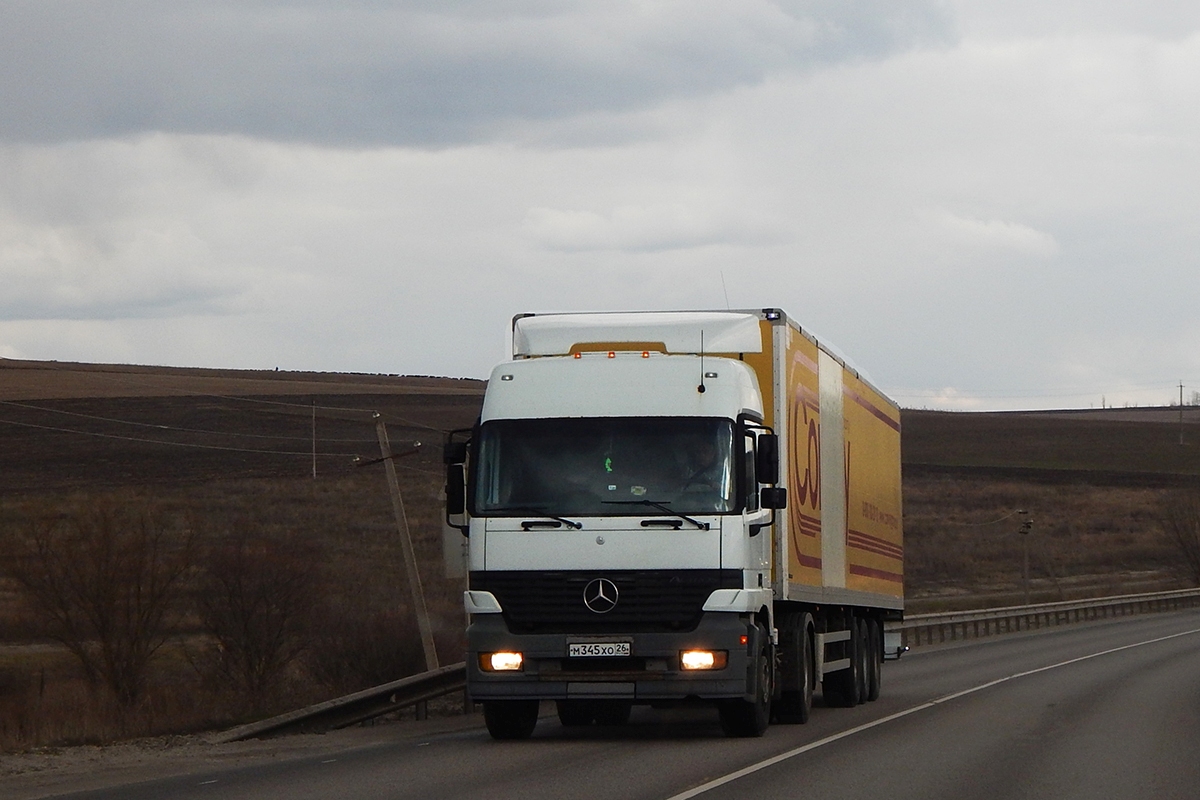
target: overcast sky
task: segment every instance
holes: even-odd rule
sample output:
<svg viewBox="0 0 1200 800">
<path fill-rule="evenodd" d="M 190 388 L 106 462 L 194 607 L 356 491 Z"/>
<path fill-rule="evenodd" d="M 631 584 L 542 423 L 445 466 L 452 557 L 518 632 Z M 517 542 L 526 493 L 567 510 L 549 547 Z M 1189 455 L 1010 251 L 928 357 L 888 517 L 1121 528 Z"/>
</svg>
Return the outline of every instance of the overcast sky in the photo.
<svg viewBox="0 0 1200 800">
<path fill-rule="evenodd" d="M 957 409 L 1037 408 L 1166 403 L 1200 389 L 1200 3 L 1180 1 L 690 0 L 659 2 L 536 0 L 55 2 L 6 0 L 0 5 L 0 357 L 193 366 L 483 376 L 508 353 L 509 320 L 522 311 L 780 307 L 835 344 L 904 406 Z"/>
</svg>

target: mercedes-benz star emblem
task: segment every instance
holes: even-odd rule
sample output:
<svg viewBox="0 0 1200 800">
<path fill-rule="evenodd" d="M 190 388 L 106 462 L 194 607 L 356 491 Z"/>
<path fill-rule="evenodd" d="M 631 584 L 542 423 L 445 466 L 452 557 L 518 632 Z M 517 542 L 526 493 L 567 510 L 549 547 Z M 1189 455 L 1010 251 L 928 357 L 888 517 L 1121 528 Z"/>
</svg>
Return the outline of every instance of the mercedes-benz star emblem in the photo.
<svg viewBox="0 0 1200 800">
<path fill-rule="evenodd" d="M 605 578 L 598 578 L 589 582 L 586 586 L 583 593 L 583 600 L 588 609 L 595 613 L 600 614 L 608 613 L 616 606 L 619 594 L 618 589 L 614 582 Z"/>
</svg>

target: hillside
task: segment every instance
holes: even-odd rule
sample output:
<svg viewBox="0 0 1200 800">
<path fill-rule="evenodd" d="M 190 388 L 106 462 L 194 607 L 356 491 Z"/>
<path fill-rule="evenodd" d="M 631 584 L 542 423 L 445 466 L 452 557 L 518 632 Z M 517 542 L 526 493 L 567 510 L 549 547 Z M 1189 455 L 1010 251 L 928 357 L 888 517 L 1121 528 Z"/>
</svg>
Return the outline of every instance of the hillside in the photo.
<svg viewBox="0 0 1200 800">
<path fill-rule="evenodd" d="M 477 394 L 482 391 L 483 381 L 439 377 L 262 370 L 242 370 L 94 364 L 19 360 L 0 358 L 0 400 L 221 395 L 367 394 L 432 391 L 441 394 Z"/>
<path fill-rule="evenodd" d="M 1190 484 L 1200 481 L 1200 407 L 1184 407 L 1183 446 L 1180 445 L 1179 408 L 1115 409 L 1080 411 L 975 413 L 904 410 L 903 415 L 903 457 L 906 474 L 917 475 L 942 473 L 1057 482 L 1083 481 L 1097 484 L 1155 486 Z"/>
<path fill-rule="evenodd" d="M 1200 409 L 1185 406 L 1181 432 L 1178 407 L 1073 411 L 974 413 L 904 410 L 902 418 L 905 521 L 905 562 L 910 611 L 1021 603 L 1025 595 L 1021 564 L 1029 549 L 1031 598 L 1049 600 L 1174 588 L 1184 584 L 1178 556 L 1159 523 L 1174 490 L 1200 485 Z M 1024 518 L 1034 525 L 1027 538 L 1017 533 Z"/>
<path fill-rule="evenodd" d="M 426 445 L 409 465 L 424 462 L 431 470 L 439 462 L 442 431 L 471 424 L 477 414 L 484 383 L 476 380 L 402 376 L 167 368 L 0 360 L 0 494 L 98 486 L 134 486 L 236 478 L 311 477 L 315 457 L 319 475 L 345 474 L 353 470 L 353 457 L 376 458 L 380 451 L 374 428 L 375 413 L 385 421 L 398 450 L 416 440 Z"/>
</svg>

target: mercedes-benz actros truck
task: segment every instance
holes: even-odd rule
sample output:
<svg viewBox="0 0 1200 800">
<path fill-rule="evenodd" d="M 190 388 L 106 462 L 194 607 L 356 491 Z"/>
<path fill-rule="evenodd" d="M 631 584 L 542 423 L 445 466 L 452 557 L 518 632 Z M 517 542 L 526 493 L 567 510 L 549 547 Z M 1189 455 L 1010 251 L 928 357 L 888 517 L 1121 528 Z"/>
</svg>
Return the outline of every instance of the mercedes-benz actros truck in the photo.
<svg viewBox="0 0 1200 800">
<path fill-rule="evenodd" d="M 634 705 L 710 704 L 728 736 L 761 736 L 770 722 L 804 723 L 818 688 L 826 704 L 850 706 L 879 697 L 883 659 L 900 655 L 898 637 L 884 634 L 884 623 L 903 616 L 903 552 L 899 408 L 855 369 L 777 308 L 739 311 L 525 314 L 512 321 L 512 359 L 491 372 L 478 424 L 446 438 L 447 521 L 468 537 L 469 589 L 466 671 L 469 696 L 482 704 L 487 728 L 495 739 L 526 739 L 537 725 L 541 701 L 554 701 L 562 725 L 622 724 Z"/>
</svg>

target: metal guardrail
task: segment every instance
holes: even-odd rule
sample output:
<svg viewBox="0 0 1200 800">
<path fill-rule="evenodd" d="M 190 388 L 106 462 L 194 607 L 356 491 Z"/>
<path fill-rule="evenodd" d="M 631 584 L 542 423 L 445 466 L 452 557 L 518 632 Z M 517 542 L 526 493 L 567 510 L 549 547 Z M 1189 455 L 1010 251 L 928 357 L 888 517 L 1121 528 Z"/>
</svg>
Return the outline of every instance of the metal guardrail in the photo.
<svg viewBox="0 0 1200 800">
<path fill-rule="evenodd" d="M 900 632 L 904 646 L 916 646 L 985 636 L 1082 621 L 1200 606 L 1200 588 L 1153 593 L 977 610 L 911 615 L 900 622 L 886 623 L 885 631 Z M 347 727 L 442 696 L 465 690 L 465 663 L 459 663 L 396 681 L 265 720 L 241 726 L 214 737 L 213 741 L 217 743 L 303 732 L 318 732 Z"/>
<path fill-rule="evenodd" d="M 265 720 L 247 724 L 223 733 L 211 741 L 222 743 L 301 732 L 322 732 L 346 727 L 418 704 L 434 698 L 465 690 L 465 664 L 460 662 L 321 703 Z"/>
<path fill-rule="evenodd" d="M 910 615 L 900 622 L 886 624 L 885 631 L 901 633 L 903 645 L 912 647 L 1051 626 L 1112 617 L 1200 606 L 1200 588 L 1142 594 L 1138 594 L 977 610 Z"/>
</svg>

